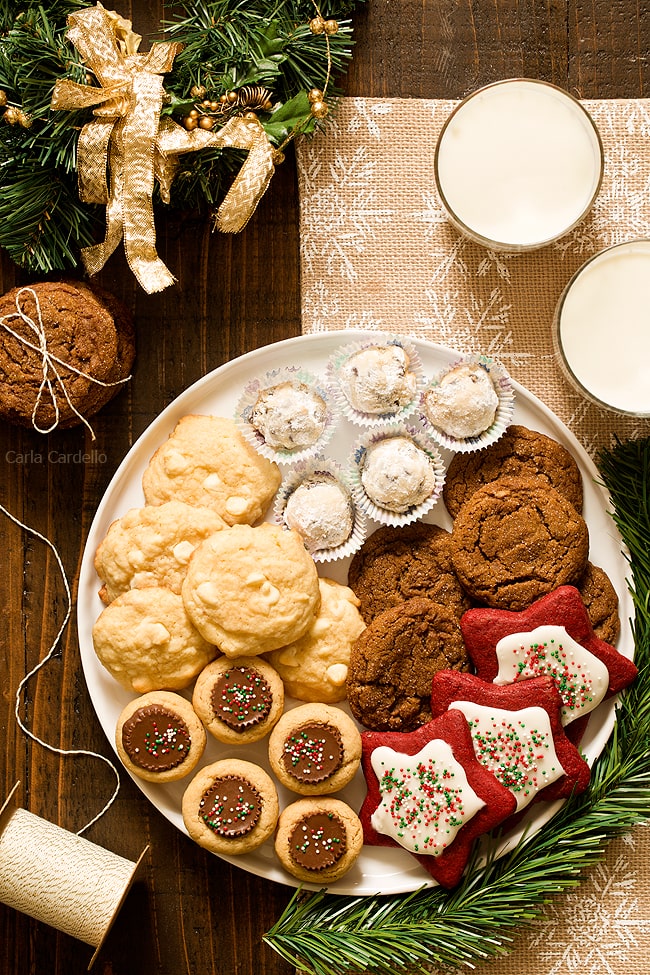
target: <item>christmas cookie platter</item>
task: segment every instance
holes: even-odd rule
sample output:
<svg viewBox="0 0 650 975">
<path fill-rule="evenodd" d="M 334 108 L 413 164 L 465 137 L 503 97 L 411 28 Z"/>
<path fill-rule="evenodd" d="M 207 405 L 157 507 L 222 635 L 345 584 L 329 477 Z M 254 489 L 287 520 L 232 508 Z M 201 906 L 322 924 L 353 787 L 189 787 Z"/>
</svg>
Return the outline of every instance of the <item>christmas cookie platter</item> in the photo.
<svg viewBox="0 0 650 975">
<path fill-rule="evenodd" d="M 143 477 L 152 457 L 183 418 L 191 414 L 235 418 L 244 391 L 261 378 L 296 363 L 308 374 L 323 378 L 334 355 L 342 346 L 367 343 L 370 333 L 352 331 L 300 337 L 254 351 L 210 373 L 170 404 L 142 435 L 119 467 L 99 507 L 88 538 L 80 576 L 77 611 L 82 664 L 96 713 L 111 744 L 115 741 L 115 730 L 121 714 L 137 695 L 117 682 L 102 664 L 93 648 L 93 628 L 104 607 L 93 559 L 111 524 L 131 509 L 143 507 Z M 615 647 L 624 657 L 632 658 L 633 644 L 628 623 L 632 611 L 625 581 L 626 563 L 594 465 L 570 432 L 542 403 L 515 382 L 513 422 L 550 437 L 567 448 L 579 466 L 583 484 L 583 517 L 589 529 L 589 560 L 606 571 L 618 594 L 621 631 Z M 354 865 L 339 879 L 327 885 L 332 892 L 361 894 L 394 893 L 412 890 L 435 881 L 405 849 L 365 843 Z M 199 768 L 218 761 L 245 760 L 272 777 L 268 738 L 234 745 L 210 735 Z M 180 830 L 187 832 L 182 812 L 183 799 L 188 780 L 148 782 L 135 775 L 134 780 L 157 809 Z M 275 881 L 296 886 L 298 881 L 282 867 L 270 839 L 255 849 L 235 856 L 218 852 L 235 865 Z M 602 702 L 590 715 L 579 746 L 589 764 L 598 756 L 612 731 L 615 707 L 611 698 Z M 342 412 L 335 417 L 335 430 L 323 448 L 322 461 L 346 469 L 360 428 Z M 452 367 L 459 357 L 456 352 L 426 342 L 411 340 L 423 375 L 433 377 Z M 531 805 L 503 839 L 501 849 L 510 849 L 526 830 L 536 830 L 554 814 L 563 799 Z M 316 562 L 317 575 L 347 586 L 352 553 L 336 560 Z M 352 780 L 335 795 L 358 814 L 366 796 L 366 782 L 360 769 Z M 420 519 L 449 531 L 453 522 L 440 496 Z M 275 780 L 281 809 L 298 798 Z M 454 454 L 446 446 L 440 446 L 440 464 L 446 470 Z M 285 696 L 285 715 L 304 703 Z M 271 505 L 263 517 L 269 522 L 277 521 L 277 505 Z M 369 536 L 381 525 L 370 517 L 364 529 Z M 334 705 L 349 716 L 351 712 L 346 701 Z M 189 699 L 192 688 L 180 692 Z M 364 432 L 372 439 L 372 429 Z"/>
</svg>

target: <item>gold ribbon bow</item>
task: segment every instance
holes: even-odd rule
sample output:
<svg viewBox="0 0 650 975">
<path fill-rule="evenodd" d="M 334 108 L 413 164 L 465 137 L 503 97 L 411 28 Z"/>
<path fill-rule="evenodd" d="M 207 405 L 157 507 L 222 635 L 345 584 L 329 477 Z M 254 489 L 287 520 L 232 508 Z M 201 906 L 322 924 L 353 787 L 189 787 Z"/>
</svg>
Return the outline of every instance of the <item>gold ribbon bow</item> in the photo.
<svg viewBox="0 0 650 975">
<path fill-rule="evenodd" d="M 82 249 L 82 259 L 89 274 L 98 273 L 123 238 L 127 262 L 141 286 L 150 294 L 164 289 L 176 280 L 156 253 L 156 240 L 152 198 L 154 178 L 158 180 L 164 202 L 169 202 L 171 185 L 178 165 L 178 154 L 212 146 L 225 146 L 250 150 L 248 156 L 217 214 L 218 229 L 235 233 L 246 225 L 267 187 L 274 169 L 272 147 L 258 119 L 233 118 L 217 133 L 200 130 L 189 132 L 169 118 L 160 119 L 164 93 L 162 75 L 169 72 L 182 45 L 173 42 L 155 43 L 147 54 L 137 54 L 140 37 L 131 31 L 129 22 L 98 5 L 70 15 L 68 36 L 102 87 L 83 85 L 66 79 L 56 82 L 51 103 L 51 109 L 78 109 L 94 106 L 94 118 L 81 129 L 78 147 L 78 184 L 82 202 L 105 204 L 107 225 L 104 242 Z"/>
</svg>

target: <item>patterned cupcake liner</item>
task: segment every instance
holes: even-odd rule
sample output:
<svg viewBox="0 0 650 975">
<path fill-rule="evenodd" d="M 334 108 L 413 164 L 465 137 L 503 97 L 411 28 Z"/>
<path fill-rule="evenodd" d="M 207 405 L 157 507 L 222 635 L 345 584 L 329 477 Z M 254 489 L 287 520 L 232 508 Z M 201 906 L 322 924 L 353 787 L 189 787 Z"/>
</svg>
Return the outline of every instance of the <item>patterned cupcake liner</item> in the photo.
<svg viewBox="0 0 650 975">
<path fill-rule="evenodd" d="M 378 332 L 362 341 L 347 344 L 336 350 L 329 359 L 327 366 L 327 377 L 337 409 L 354 424 L 366 428 L 374 428 L 390 423 L 401 422 L 418 408 L 420 393 L 424 382 L 423 369 L 419 353 L 414 344 L 407 337 Z M 359 352 L 378 347 L 400 346 L 409 358 L 408 372 L 415 376 L 415 384 L 413 396 L 400 409 L 378 414 L 360 411 L 353 406 L 346 393 L 342 369 L 349 358 Z"/>
<path fill-rule="evenodd" d="M 348 538 L 341 544 L 332 548 L 316 549 L 310 553 L 315 563 L 326 563 L 340 560 L 352 555 L 362 546 L 367 534 L 367 525 L 366 518 L 354 499 L 349 481 L 339 464 L 330 459 L 321 458 L 310 462 L 302 462 L 286 473 L 276 496 L 274 504 L 274 516 L 277 523 L 284 527 L 288 527 L 285 520 L 285 510 L 290 497 L 305 481 L 314 478 L 337 483 L 349 497 L 352 520 L 352 529 Z"/>
<path fill-rule="evenodd" d="M 252 379 L 245 385 L 236 407 L 235 418 L 236 425 L 246 440 L 250 444 L 264 457 L 281 465 L 294 465 L 317 456 L 324 448 L 332 437 L 336 423 L 336 413 L 330 391 L 318 376 L 298 366 L 287 366 L 272 370 L 260 377 Z M 312 444 L 294 449 L 288 449 L 273 446 L 266 441 L 262 433 L 255 428 L 251 421 L 252 412 L 261 393 L 269 388 L 286 382 L 302 383 L 323 400 L 326 410 L 323 430 Z"/>
<path fill-rule="evenodd" d="M 366 516 L 383 525 L 398 527 L 407 525 L 420 519 L 432 509 L 441 496 L 445 478 L 445 467 L 437 445 L 427 436 L 426 432 L 406 424 L 393 424 L 379 431 L 367 431 L 357 442 L 353 448 L 348 465 L 348 476 L 352 489 L 352 496 L 359 508 Z M 400 437 L 410 440 L 427 455 L 434 474 L 434 486 L 429 496 L 420 503 L 409 508 L 405 511 L 394 511 L 379 505 L 367 494 L 361 479 L 363 466 L 368 450 L 381 441 Z"/>
<path fill-rule="evenodd" d="M 460 358 L 451 365 L 446 367 L 427 383 L 421 391 L 419 399 L 420 421 L 428 435 L 441 446 L 457 453 L 464 453 L 479 450 L 497 441 L 511 423 L 513 418 L 515 394 L 511 378 L 501 363 L 488 355 L 470 354 Z M 444 377 L 455 369 L 464 365 L 478 365 L 486 371 L 492 381 L 498 400 L 495 416 L 490 426 L 479 434 L 468 438 L 457 438 L 449 435 L 437 427 L 428 415 L 424 405 L 427 392 L 439 384 Z"/>
</svg>

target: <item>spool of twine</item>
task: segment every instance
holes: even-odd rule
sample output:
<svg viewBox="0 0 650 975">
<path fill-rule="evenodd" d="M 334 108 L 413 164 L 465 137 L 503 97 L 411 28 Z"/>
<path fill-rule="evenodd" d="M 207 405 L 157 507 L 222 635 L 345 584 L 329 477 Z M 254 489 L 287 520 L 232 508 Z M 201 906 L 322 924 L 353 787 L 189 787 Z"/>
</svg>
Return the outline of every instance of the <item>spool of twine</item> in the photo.
<svg viewBox="0 0 650 975">
<path fill-rule="evenodd" d="M 137 862 L 130 861 L 23 809 L 9 806 L 17 784 L 0 811 L 0 902 L 96 948 L 88 967 L 91 967 L 132 884 L 137 870 L 145 854 L 145 848 Z"/>
</svg>

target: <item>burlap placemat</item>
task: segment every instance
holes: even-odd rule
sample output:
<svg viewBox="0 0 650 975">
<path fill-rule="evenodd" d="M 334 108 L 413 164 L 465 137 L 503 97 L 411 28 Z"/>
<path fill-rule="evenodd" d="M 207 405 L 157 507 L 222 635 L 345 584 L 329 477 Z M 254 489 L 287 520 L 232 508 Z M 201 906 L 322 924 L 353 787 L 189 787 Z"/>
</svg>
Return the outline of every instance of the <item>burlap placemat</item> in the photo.
<svg viewBox="0 0 650 975">
<path fill-rule="evenodd" d="M 465 241 L 449 224 L 440 206 L 435 187 L 433 168 L 435 144 L 441 127 L 456 101 L 344 98 L 323 133 L 301 143 L 297 150 L 300 196 L 302 329 L 309 333 L 355 327 L 384 329 L 431 340 L 465 352 L 487 352 L 500 358 L 513 376 L 550 407 L 569 427 L 592 456 L 616 434 L 623 438 L 650 435 L 650 423 L 602 412 L 587 402 L 568 385 L 554 357 L 551 328 L 556 303 L 571 275 L 589 257 L 606 246 L 636 237 L 650 237 L 650 100 L 584 101 L 601 132 L 606 160 L 603 184 L 592 213 L 577 229 L 555 245 L 528 255 L 505 256 Z M 605 859 L 576 890 L 558 897 L 508 957 L 479 967 L 488 975 L 646 975 L 650 950 L 650 832 L 644 826 L 608 847 Z"/>
</svg>

